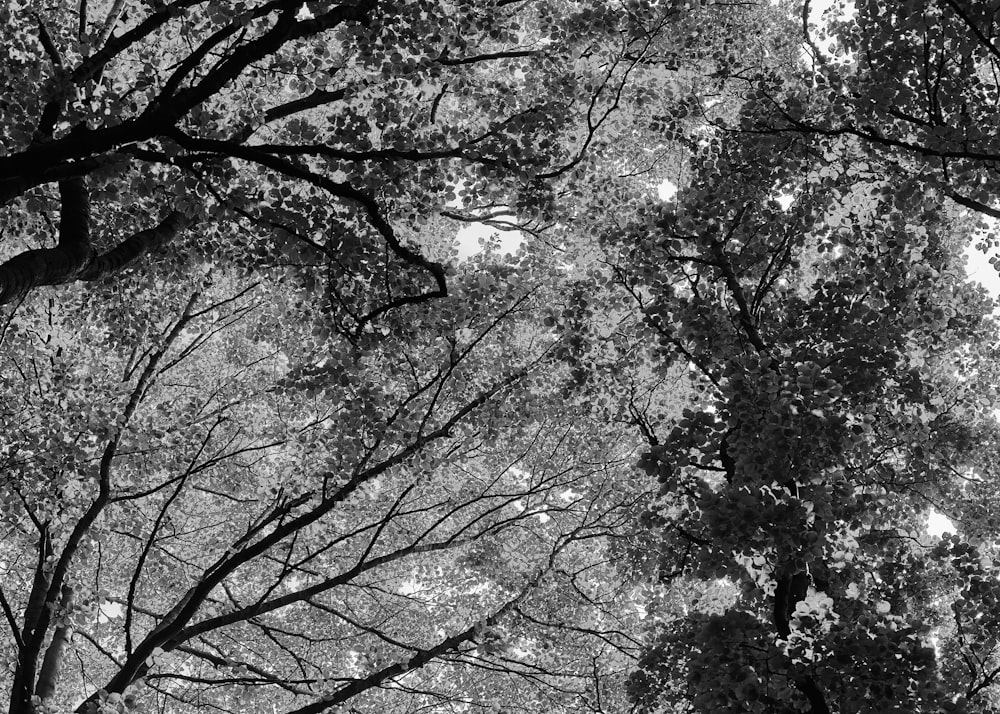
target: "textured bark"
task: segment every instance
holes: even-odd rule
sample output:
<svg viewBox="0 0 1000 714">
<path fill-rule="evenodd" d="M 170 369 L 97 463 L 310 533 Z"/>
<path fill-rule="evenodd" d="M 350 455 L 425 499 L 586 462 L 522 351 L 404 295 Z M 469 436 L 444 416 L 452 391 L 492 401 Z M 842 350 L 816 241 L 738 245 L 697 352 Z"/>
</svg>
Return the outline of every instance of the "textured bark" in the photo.
<svg viewBox="0 0 1000 714">
<path fill-rule="evenodd" d="M 106 253 L 92 256 L 88 264 L 77 277 L 78 280 L 87 281 L 98 280 L 124 269 L 142 257 L 168 244 L 183 230 L 191 224 L 191 220 L 177 211 L 173 211 L 154 227 L 140 231 L 127 238 Z"/>
<path fill-rule="evenodd" d="M 95 44 L 96 47 L 102 48 L 110 37 L 119 20 L 125 5 L 125 0 L 115 0 L 114 4 L 110 10 L 98 34 Z"/>
<path fill-rule="evenodd" d="M 65 649 L 68 643 L 71 630 L 68 624 L 63 621 L 57 626 L 45 654 L 35 689 L 35 693 L 43 702 L 54 695 Z M 64 585 L 61 592 L 60 608 L 64 617 L 69 613 L 73 602 L 73 590 L 71 586 Z"/>
<path fill-rule="evenodd" d="M 78 177 L 60 181 L 61 210 L 58 242 L 55 248 L 28 250 L 0 264 L 0 305 L 18 301 L 36 287 L 66 284 L 77 280 L 94 281 L 115 273 L 130 265 L 143 256 L 167 244 L 182 230 L 190 224 L 189 219 L 174 210 L 156 226 L 138 232 L 127 238 L 106 253 L 96 254 L 91 242 L 89 201 L 84 179 Z"/>
<path fill-rule="evenodd" d="M 0 304 L 19 300 L 33 288 L 40 285 L 53 285 L 71 281 L 90 259 L 93 251 L 90 242 L 90 220 L 88 196 L 84 178 L 74 177 L 59 182 L 61 206 L 58 242 L 56 248 L 25 251 L 0 265 Z"/>
<path fill-rule="evenodd" d="M 43 613 L 50 583 L 49 575 L 46 570 L 46 559 L 52 555 L 51 543 L 47 528 L 42 525 L 39 540 L 37 554 L 37 562 L 32 585 L 24 612 L 24 618 L 21 636 L 22 646 L 18 653 L 18 664 L 13 676 L 12 693 L 9 710 L 10 714 L 29 713 L 31 706 L 31 690 L 35 677 L 35 664 L 39 650 L 33 648 L 36 630 Z"/>
</svg>

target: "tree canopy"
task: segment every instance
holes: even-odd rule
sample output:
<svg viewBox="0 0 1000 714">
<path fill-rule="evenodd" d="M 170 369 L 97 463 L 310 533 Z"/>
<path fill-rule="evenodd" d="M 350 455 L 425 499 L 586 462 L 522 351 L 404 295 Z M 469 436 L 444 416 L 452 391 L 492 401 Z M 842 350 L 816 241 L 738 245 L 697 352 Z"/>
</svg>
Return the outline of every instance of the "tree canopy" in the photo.
<svg viewBox="0 0 1000 714">
<path fill-rule="evenodd" d="M 995 245 L 987 218 L 996 215 L 984 176 L 993 169 L 983 131 L 990 123 L 986 99 L 995 89 L 994 9 L 982 4 L 919 2 L 884 8 L 868 2 L 829 11 L 835 18 L 821 33 L 802 7 L 804 56 L 801 72 L 769 72 L 750 86 L 738 117 L 716 119 L 714 138 L 697 157 L 690 185 L 634 229 L 620 274 L 660 334 L 665 364 L 684 355 L 711 397 L 684 415 L 642 463 L 660 481 L 661 496 L 643 519 L 651 530 L 645 558 L 661 583 L 718 578 L 728 588 L 712 600 L 672 602 L 630 685 L 634 698 L 646 710 L 856 712 L 993 711 L 996 705 L 995 535 L 996 345 L 995 303 L 964 279 L 965 248 Z M 948 514 L 958 532 L 938 538 L 927 535 L 926 518 L 932 512 Z"/>
<path fill-rule="evenodd" d="M 11 714 L 81 712 L 627 712 L 990 712 L 1000 706 L 1000 572 L 997 561 L 997 327 L 994 300 L 965 278 L 966 249 L 994 250 L 998 33 L 995 3 L 936 0 L 883 4 L 735 3 L 561 0 L 291 2 L 287 0 L 10 2 L 1 6 L 0 259 L 0 607 L 4 617 L 3 682 Z M 487 230 L 476 251 L 456 244 L 457 230 Z M 929 514 L 947 515 L 955 532 L 929 535 Z M 510 233 L 519 247 L 504 255 L 492 231 Z"/>
</svg>

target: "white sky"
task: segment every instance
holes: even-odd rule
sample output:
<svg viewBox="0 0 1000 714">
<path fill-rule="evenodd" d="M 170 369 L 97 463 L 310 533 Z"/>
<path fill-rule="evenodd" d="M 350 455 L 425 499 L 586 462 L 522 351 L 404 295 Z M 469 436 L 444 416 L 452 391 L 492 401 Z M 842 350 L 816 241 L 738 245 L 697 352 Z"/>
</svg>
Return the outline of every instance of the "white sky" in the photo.
<svg viewBox="0 0 1000 714">
<path fill-rule="evenodd" d="M 666 179 L 658 185 L 657 190 L 659 197 L 663 201 L 669 201 L 675 196 L 678 190 L 678 186 L 673 182 L 668 179 Z"/>
<path fill-rule="evenodd" d="M 517 231 L 499 231 L 492 227 L 482 223 L 471 223 L 461 228 L 457 233 L 455 239 L 459 254 L 459 262 L 482 251 L 482 246 L 479 241 L 484 240 L 495 234 L 500 238 L 500 254 L 515 253 L 523 241 L 523 235 Z"/>
<path fill-rule="evenodd" d="M 947 532 L 956 533 L 956 529 L 952 521 L 942 514 L 932 509 L 928 514 L 927 521 L 926 531 L 928 535 L 938 537 Z"/>
<path fill-rule="evenodd" d="M 989 262 L 991 254 L 985 254 L 970 246 L 966 250 L 967 259 L 966 268 L 969 280 L 980 283 L 994 299 L 1000 300 L 1000 275 L 997 271 Z"/>
</svg>

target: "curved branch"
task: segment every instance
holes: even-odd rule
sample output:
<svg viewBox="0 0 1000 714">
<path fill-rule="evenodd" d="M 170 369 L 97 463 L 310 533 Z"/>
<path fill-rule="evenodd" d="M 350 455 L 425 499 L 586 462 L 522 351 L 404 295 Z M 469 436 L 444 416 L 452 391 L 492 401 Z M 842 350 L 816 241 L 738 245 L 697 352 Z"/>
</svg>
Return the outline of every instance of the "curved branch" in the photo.
<svg viewBox="0 0 1000 714">
<path fill-rule="evenodd" d="M 59 183 L 61 206 L 58 243 L 55 248 L 26 251 L 0 264 L 0 305 L 20 300 L 33 288 L 42 285 L 54 285 L 72 281 L 86 265 L 93 252 L 90 242 L 90 228 L 89 199 L 83 178 L 77 177 L 64 180 Z"/>
<path fill-rule="evenodd" d="M 104 254 L 96 255 L 91 243 L 89 201 L 83 179 L 78 177 L 59 182 L 62 202 L 58 245 L 54 248 L 29 250 L 16 255 L 0 265 L 0 304 L 11 303 L 21 299 L 33 289 L 42 286 L 63 285 L 77 280 L 94 281 L 115 273 L 134 263 L 139 258 L 169 243 L 181 231 L 191 224 L 191 220 L 177 211 L 172 211 L 156 226 L 135 233 Z"/>
<path fill-rule="evenodd" d="M 448 295 L 445 267 L 440 263 L 430 260 L 401 242 L 392 227 L 383 215 L 380 207 L 374 197 L 347 183 L 334 181 L 286 158 L 265 152 L 255 148 L 228 141 L 192 137 L 179 130 L 175 129 L 164 134 L 186 149 L 212 152 L 258 164 L 291 178 L 299 179 L 324 190 L 334 196 L 359 205 L 363 208 L 369 223 L 377 230 L 393 253 L 406 263 L 423 269 L 430 273 L 436 283 L 436 288 L 419 294 L 399 297 L 359 318 L 358 331 L 378 316 L 403 305 L 417 303 Z"/>
<path fill-rule="evenodd" d="M 138 232 L 130 236 L 106 253 L 92 257 L 86 268 L 76 278 L 82 281 L 95 281 L 116 273 L 134 263 L 140 258 L 168 244 L 182 231 L 194 223 L 191 219 L 178 211 L 174 210 L 155 226 Z"/>
</svg>

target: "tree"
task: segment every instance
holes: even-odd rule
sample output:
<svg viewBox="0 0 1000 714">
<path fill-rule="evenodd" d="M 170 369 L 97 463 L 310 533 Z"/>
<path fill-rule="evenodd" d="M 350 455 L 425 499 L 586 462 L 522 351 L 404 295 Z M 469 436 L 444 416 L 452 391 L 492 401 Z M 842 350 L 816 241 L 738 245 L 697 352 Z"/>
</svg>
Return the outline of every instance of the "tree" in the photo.
<svg viewBox="0 0 1000 714">
<path fill-rule="evenodd" d="M 997 68 L 1000 57 L 996 43 L 996 9 L 989 4 L 963 2 L 956 0 L 899 3 L 886 13 L 877 3 L 857 2 L 847 14 L 840 3 L 827 9 L 828 20 L 820 29 L 803 20 L 804 39 L 811 61 L 807 80 L 790 99 L 783 91 L 766 92 L 773 110 L 753 127 L 757 131 L 807 134 L 831 152 L 852 151 L 851 145 L 863 144 L 887 161 L 900 164 L 929 188 L 935 188 L 960 206 L 993 218 L 1000 217 L 986 179 L 998 156 L 991 127 L 996 121 Z"/>
<path fill-rule="evenodd" d="M 451 3 L 199 2 L 182 0 L 126 9 L 125 3 L 8 5 L 0 18 L 10 41 L 4 50 L 5 142 L 0 164 L 0 196 L 21 236 L 0 272 L 0 302 L 16 302 L 35 286 L 109 278 L 170 245 L 170 270 L 182 272 L 199 262 L 224 263 L 250 271 L 294 265 L 311 287 L 325 291 L 356 330 L 391 308 L 447 294 L 446 268 L 413 233 L 416 225 L 439 213 L 457 221 L 478 220 L 487 206 L 513 207 L 521 220 L 530 220 L 546 205 L 550 184 L 574 168 L 621 103 L 632 74 L 642 74 L 651 47 L 677 9 L 655 10 L 638 2 L 625 16 L 601 3 L 578 8 L 568 3 Z M 351 287 L 358 279 L 377 282 L 384 290 L 359 302 Z M 59 229 L 45 225 L 54 210 L 60 212 Z M 59 237 L 56 247 L 39 247 L 51 232 Z"/>
<path fill-rule="evenodd" d="M 1000 666 L 995 635 L 995 328 L 988 299 L 962 282 L 962 248 L 981 228 L 962 208 L 997 217 L 991 194 L 994 42 L 992 8 L 955 2 L 864 5 L 821 38 L 777 4 L 494 2 L 226 2 L 181 0 L 133 7 L 117 2 L 8 4 L 4 9 L 4 138 L 0 174 L 8 256 L 0 266 L 3 331 L 3 611 L 10 633 L 10 711 L 127 711 L 150 703 L 183 711 L 428 709 L 620 712 L 626 671 L 632 700 L 649 711 L 990 711 Z M 453 226 L 473 221 L 521 231 L 524 246 L 507 262 L 489 252 L 463 263 L 452 252 Z M 961 534 L 931 542 L 921 524 L 931 508 L 949 515 Z M 647 199 L 668 174 L 681 190 L 667 205 Z M 648 451 L 639 464 L 655 485 L 630 469 L 638 436 Z M 804 68 L 797 57 L 800 25 L 814 64 Z M 674 416 L 677 393 L 691 391 L 691 409 Z"/>
<path fill-rule="evenodd" d="M 264 704 L 289 712 L 327 711 L 341 705 L 410 711 L 453 705 L 476 711 L 574 708 L 586 700 L 598 711 L 610 711 L 635 653 L 636 614 L 611 607 L 613 567 L 603 543 L 626 532 L 640 497 L 628 465 L 635 459 L 619 430 L 552 401 L 566 377 L 552 355 L 560 339 L 542 326 L 539 313 L 559 290 L 542 265 L 525 258 L 516 274 L 526 282 L 487 283 L 489 255 L 456 271 L 450 299 L 401 309 L 399 328 L 360 339 L 314 334 L 321 312 L 281 286 L 245 285 L 229 277 L 209 278 L 193 294 L 136 279 L 109 313 L 106 296 L 78 289 L 57 302 L 33 295 L 7 323 L 4 339 L 4 581 L 1 601 L 8 626 L 11 711 L 122 711 L 164 705 L 173 711 L 258 709 Z M 144 331 L 123 338 L 112 317 L 120 310 L 140 313 Z"/>
<path fill-rule="evenodd" d="M 998 664 L 994 631 L 996 503 L 992 481 L 996 443 L 996 330 L 991 299 L 964 281 L 964 247 L 976 237 L 977 221 L 956 209 L 970 198 L 878 141 L 868 145 L 876 129 L 826 129 L 831 124 L 873 107 L 866 99 L 884 90 L 871 77 L 890 66 L 881 54 L 868 62 L 852 57 L 857 75 L 819 94 L 792 74 L 770 71 L 757 78 L 736 121 L 723 124 L 693 162 L 690 182 L 670 205 L 651 209 L 618 244 L 622 257 L 616 274 L 658 334 L 655 352 L 664 364 L 685 363 L 706 399 L 683 415 L 640 464 L 660 482 L 661 496 L 642 519 L 648 530 L 633 546 L 634 562 L 678 594 L 660 606 L 659 620 L 630 689 L 643 710 L 726 712 L 993 711 Z M 875 20 L 873 7 L 862 7 L 847 36 L 873 38 L 871 51 L 894 53 L 919 36 L 893 23 L 914 13 L 910 4 Z M 925 518 L 933 508 L 956 522 L 959 534 L 935 540 L 925 533 Z M 718 582 L 714 599 L 684 596 L 691 582 Z M 885 95 L 878 110 L 907 112 L 906 104 Z M 846 71 L 817 56 L 821 76 Z"/>
<path fill-rule="evenodd" d="M 476 221 L 493 208 L 513 212 L 520 226 L 544 225 L 551 187 L 570 176 L 646 65 L 648 48 L 676 9 L 643 7 L 624 17 L 608 5 L 429 3 L 176 2 L 135 8 L 119 3 L 5 5 L 4 146 L 0 172 L 9 258 L 0 267 L 0 302 L 10 303 L 3 335 L 4 581 L 2 607 L 8 627 L 10 711 L 122 711 L 150 704 L 178 710 L 272 708 L 290 712 L 373 706 L 412 711 L 425 707 L 612 710 L 636 648 L 634 611 L 618 612 L 606 544 L 626 529 L 642 492 L 623 466 L 633 460 L 617 429 L 550 398 L 564 391 L 560 336 L 542 324 L 566 277 L 556 261 L 528 250 L 514 266 L 483 259 L 456 266 L 448 237 L 427 236 L 419 227 L 426 220 Z M 91 285 L 45 294 L 36 288 L 75 281 Z"/>
</svg>

